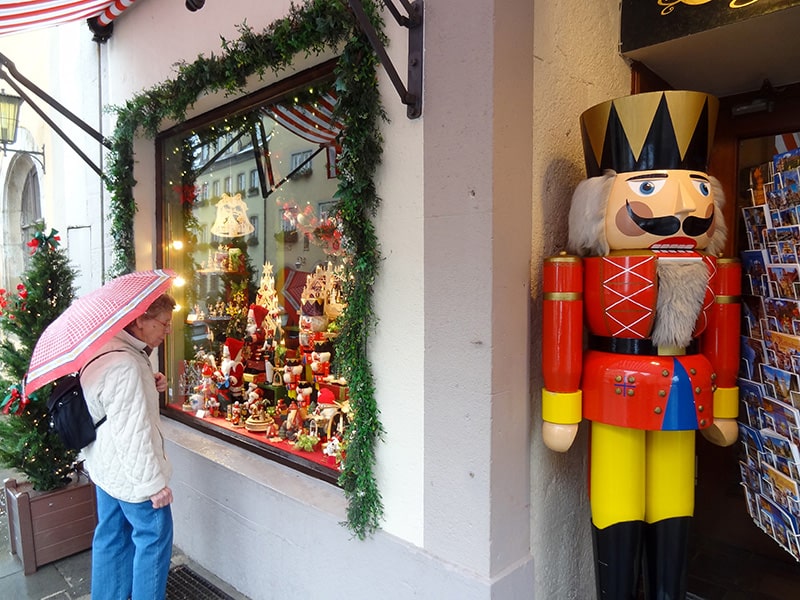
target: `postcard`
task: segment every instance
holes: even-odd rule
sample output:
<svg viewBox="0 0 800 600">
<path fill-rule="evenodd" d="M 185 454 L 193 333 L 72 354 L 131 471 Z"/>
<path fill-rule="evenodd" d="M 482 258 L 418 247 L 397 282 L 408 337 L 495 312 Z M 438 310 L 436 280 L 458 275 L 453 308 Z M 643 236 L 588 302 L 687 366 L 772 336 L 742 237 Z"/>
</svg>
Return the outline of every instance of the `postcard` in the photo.
<svg viewBox="0 0 800 600">
<path fill-rule="evenodd" d="M 762 340 L 745 336 L 740 336 L 740 364 L 739 377 L 745 380 L 761 381 L 761 374 L 759 365 L 766 361 L 765 348 Z"/>
<path fill-rule="evenodd" d="M 786 264 L 797 263 L 796 244 L 790 241 L 782 241 L 778 243 L 778 256 L 780 262 Z M 782 216 L 782 221 L 786 221 Z"/>
<path fill-rule="evenodd" d="M 741 480 L 746 487 L 746 488 L 755 492 L 760 492 L 761 474 L 759 470 L 751 465 L 743 461 L 739 461 L 740 466 Z"/>
<path fill-rule="evenodd" d="M 760 330 L 763 336 L 769 331 L 777 331 L 779 326 L 776 318 L 771 316 L 761 319 L 760 324 Z"/>
<path fill-rule="evenodd" d="M 762 529 L 782 547 L 788 551 L 792 552 L 789 539 L 797 535 L 797 519 L 780 504 L 770 500 L 765 494 L 761 494 L 759 501 L 759 509 L 761 525 Z"/>
<path fill-rule="evenodd" d="M 756 381 L 740 378 L 737 381 L 739 391 L 740 399 L 744 402 L 751 405 L 762 407 L 764 398 L 763 388 L 762 384 Z"/>
<path fill-rule="evenodd" d="M 763 428 L 760 432 L 763 445 L 766 451 L 776 456 L 796 463 L 800 462 L 800 450 L 792 440 L 768 428 Z"/>
<path fill-rule="evenodd" d="M 761 456 L 764 451 L 763 441 L 759 430 L 739 422 L 738 425 L 741 443 L 743 444 L 747 458 L 755 464 L 759 464 L 761 460 Z"/>
<path fill-rule="evenodd" d="M 775 185 L 766 191 L 766 200 L 767 206 L 771 215 L 780 214 L 780 212 L 788 207 L 783 191 L 783 187 L 779 185 Z M 776 219 L 773 215 L 772 222 L 773 227 L 780 224 L 780 219 Z"/>
<path fill-rule="evenodd" d="M 760 513 L 759 500 L 760 494 L 743 485 L 748 513 L 755 523 L 760 526 Z"/>
<path fill-rule="evenodd" d="M 779 154 L 774 155 L 772 161 L 772 174 L 779 174 L 796 169 L 800 166 L 800 148 L 796 148 Z"/>
<path fill-rule="evenodd" d="M 763 284 L 763 278 L 767 273 L 766 267 L 767 261 L 767 256 L 764 249 L 754 249 L 741 252 L 742 269 L 744 286 L 743 284 L 742 294 L 749 294 L 764 295 L 766 291 Z M 795 253 L 797 252 L 795 247 Z"/>
<path fill-rule="evenodd" d="M 785 226 L 775 227 L 767 230 L 767 238 L 768 242 L 780 243 L 783 242 L 788 242 L 793 244 L 800 243 L 800 226 L 796 225 L 789 225 Z"/>
<path fill-rule="evenodd" d="M 760 206 L 744 207 L 742 209 L 743 218 L 750 243 L 750 248 L 755 249 L 764 248 L 766 243 L 765 236 L 765 232 L 769 224 L 765 205 L 758 205 Z"/>
<path fill-rule="evenodd" d="M 765 182 L 772 180 L 774 167 L 772 161 L 751 167 L 749 171 L 749 187 L 752 192 L 754 205 L 765 204 L 764 186 Z"/>
<path fill-rule="evenodd" d="M 766 316 L 766 308 L 764 302 L 769 299 L 761 296 L 747 295 L 741 296 L 742 335 L 747 335 L 751 337 L 761 339 L 763 336 L 761 326 L 761 322 Z"/>
<path fill-rule="evenodd" d="M 761 418 L 762 414 L 762 411 L 760 406 L 741 401 L 739 409 L 739 419 L 742 423 L 759 430 L 764 426 Z"/>
<path fill-rule="evenodd" d="M 795 321 L 800 321 L 800 302 L 795 300 L 768 297 L 763 299 L 762 305 L 765 314 L 776 319 L 772 329 L 774 331 L 795 335 Z"/>
<path fill-rule="evenodd" d="M 770 288 L 773 295 L 781 298 L 796 299 L 794 284 L 800 281 L 800 267 L 797 265 L 768 265 L 767 269 L 770 282 Z"/>
<path fill-rule="evenodd" d="M 763 428 L 768 428 L 793 441 L 795 444 L 800 446 L 800 412 L 791 405 L 765 396 L 762 400 L 762 404 L 760 408 L 760 417 L 759 421 Z"/>
<path fill-rule="evenodd" d="M 782 507 L 789 511 L 793 515 L 800 515 L 800 504 L 799 485 L 797 481 L 779 471 L 770 465 L 762 462 L 762 491 L 765 487 L 769 491 L 768 496 Z M 792 531 L 796 532 L 796 528 Z"/>
<path fill-rule="evenodd" d="M 786 203 L 790 206 L 797 206 L 800 202 L 800 181 L 798 178 L 798 169 L 793 169 L 789 171 L 785 171 L 781 174 L 781 178 L 783 187 L 783 193 Z"/>
<path fill-rule="evenodd" d="M 791 459 L 775 454 L 767 453 L 768 460 L 769 464 L 785 475 L 792 478 L 796 481 L 800 480 L 798 463 Z"/>
<path fill-rule="evenodd" d="M 780 324 L 778 325 L 779 331 L 768 331 L 764 337 L 764 344 L 768 351 L 772 351 L 774 355 L 770 361 L 772 365 L 776 366 L 780 369 L 789 370 L 800 372 L 795 368 L 794 359 L 800 359 L 800 338 L 792 333 L 782 333 Z"/>
<path fill-rule="evenodd" d="M 800 380 L 797 374 L 791 371 L 778 368 L 770 364 L 761 363 L 761 380 L 765 387 L 765 395 L 772 398 L 791 404 L 792 402 L 791 391 L 800 391 Z M 769 358 L 770 352 L 768 348 L 767 354 Z"/>
</svg>

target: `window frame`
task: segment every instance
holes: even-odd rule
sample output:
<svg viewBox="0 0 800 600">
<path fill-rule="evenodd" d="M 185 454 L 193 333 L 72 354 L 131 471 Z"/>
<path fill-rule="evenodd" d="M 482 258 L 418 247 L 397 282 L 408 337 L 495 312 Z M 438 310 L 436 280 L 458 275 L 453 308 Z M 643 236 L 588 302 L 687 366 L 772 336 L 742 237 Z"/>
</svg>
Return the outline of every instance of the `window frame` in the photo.
<svg viewBox="0 0 800 600">
<path fill-rule="evenodd" d="M 333 58 L 315 66 L 287 77 L 252 93 L 243 96 L 200 115 L 186 120 L 160 132 L 155 138 L 156 180 L 156 227 L 157 231 L 156 264 L 165 264 L 165 248 L 169 242 L 166 238 L 164 225 L 165 211 L 164 184 L 164 140 L 210 123 L 224 119 L 228 115 L 244 113 L 258 106 L 280 100 L 289 93 L 304 86 L 332 82 L 337 59 Z M 162 416 L 182 423 L 202 433 L 225 441 L 231 444 L 315 478 L 338 486 L 340 473 L 337 469 L 324 466 L 273 446 L 269 446 L 248 438 L 217 427 L 193 416 L 167 407 L 166 395 L 162 394 L 160 409 Z M 158 349 L 159 361 L 164 367 L 168 376 L 177 372 L 177 365 L 167 363 L 166 347 L 162 345 Z"/>
</svg>

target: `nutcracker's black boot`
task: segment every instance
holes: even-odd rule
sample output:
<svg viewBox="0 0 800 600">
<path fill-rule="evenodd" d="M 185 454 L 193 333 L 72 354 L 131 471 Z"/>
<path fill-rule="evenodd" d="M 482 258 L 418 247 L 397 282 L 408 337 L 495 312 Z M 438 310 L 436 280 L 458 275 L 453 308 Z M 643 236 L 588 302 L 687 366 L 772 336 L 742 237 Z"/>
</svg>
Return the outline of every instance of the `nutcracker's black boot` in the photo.
<svg viewBox="0 0 800 600">
<path fill-rule="evenodd" d="M 645 600 L 684 600 L 687 592 L 688 554 L 688 542 L 691 517 L 676 517 L 646 525 L 645 540 Z"/>
<path fill-rule="evenodd" d="M 593 540 L 597 594 L 598 600 L 636 600 L 638 593 L 639 574 L 642 561 L 642 542 L 645 524 L 641 521 L 630 521 L 612 525 L 603 529 L 599 529 L 593 525 Z"/>
</svg>

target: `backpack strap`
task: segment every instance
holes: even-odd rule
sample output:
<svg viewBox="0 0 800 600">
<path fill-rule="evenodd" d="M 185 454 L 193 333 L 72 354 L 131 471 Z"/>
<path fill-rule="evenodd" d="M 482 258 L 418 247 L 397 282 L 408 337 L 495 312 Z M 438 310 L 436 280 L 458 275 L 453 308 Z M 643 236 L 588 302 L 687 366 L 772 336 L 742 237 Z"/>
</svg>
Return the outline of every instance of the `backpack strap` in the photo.
<svg viewBox="0 0 800 600">
<path fill-rule="evenodd" d="M 111 350 L 97 355 L 90 360 L 79 370 L 78 375 L 78 379 L 85 368 L 90 364 L 101 357 L 107 354 L 114 352 L 124 352 L 124 349 L 117 349 L 115 350 Z M 94 424 L 94 428 L 96 429 L 101 425 L 107 420 L 107 415 L 104 415 L 98 422 Z"/>
</svg>

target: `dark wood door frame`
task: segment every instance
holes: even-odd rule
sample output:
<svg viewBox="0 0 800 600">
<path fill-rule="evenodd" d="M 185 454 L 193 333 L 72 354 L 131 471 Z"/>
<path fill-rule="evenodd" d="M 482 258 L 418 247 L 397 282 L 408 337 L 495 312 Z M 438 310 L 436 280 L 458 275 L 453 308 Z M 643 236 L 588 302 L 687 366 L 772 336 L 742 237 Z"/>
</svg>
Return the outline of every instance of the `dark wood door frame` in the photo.
<svg viewBox="0 0 800 600">
<path fill-rule="evenodd" d="M 739 145 L 741 140 L 784 133 L 800 131 L 800 83 L 774 91 L 772 111 L 738 116 L 732 116 L 732 108 L 760 97 L 761 92 L 757 91 L 720 99 L 720 109 L 714 145 L 709 167 L 709 173 L 719 179 L 725 192 L 727 200 L 725 212 L 727 221 L 731 233 L 728 237 L 725 254 L 731 256 L 740 249 L 734 247 L 736 237 L 733 232 L 739 215 L 735 214 L 738 194 Z"/>
</svg>

